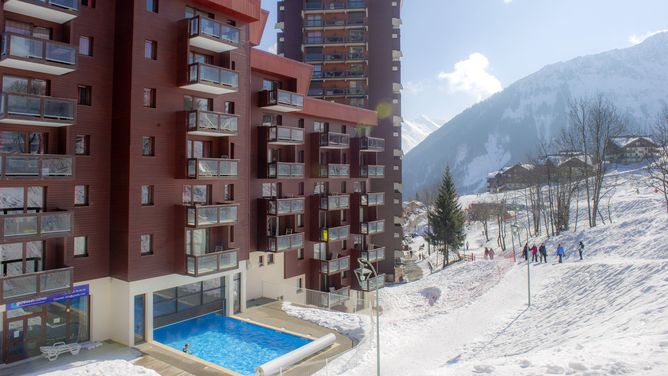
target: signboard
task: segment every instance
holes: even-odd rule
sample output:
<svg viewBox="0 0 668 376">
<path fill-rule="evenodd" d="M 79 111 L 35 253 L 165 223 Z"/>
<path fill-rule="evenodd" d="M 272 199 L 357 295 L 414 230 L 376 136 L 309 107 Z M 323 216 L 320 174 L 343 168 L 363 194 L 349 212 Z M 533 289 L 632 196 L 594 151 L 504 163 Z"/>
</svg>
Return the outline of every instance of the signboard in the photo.
<svg viewBox="0 0 668 376">
<path fill-rule="evenodd" d="M 89 284 L 77 286 L 73 286 L 72 292 L 36 298 L 24 301 L 17 302 L 13 303 L 9 303 L 5 306 L 7 310 L 11 310 L 54 302 L 89 295 Z"/>
</svg>

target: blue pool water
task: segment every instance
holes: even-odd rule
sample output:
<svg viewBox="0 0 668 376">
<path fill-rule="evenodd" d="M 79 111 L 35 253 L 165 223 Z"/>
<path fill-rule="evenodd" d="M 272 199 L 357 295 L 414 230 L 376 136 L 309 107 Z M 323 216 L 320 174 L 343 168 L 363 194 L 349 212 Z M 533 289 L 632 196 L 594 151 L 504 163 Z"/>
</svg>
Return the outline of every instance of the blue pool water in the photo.
<svg viewBox="0 0 668 376">
<path fill-rule="evenodd" d="M 211 313 L 206 315 L 159 328 L 154 330 L 154 340 L 181 351 L 185 343 L 189 343 L 190 353 L 204 360 L 245 375 L 254 375 L 256 367 L 309 343 L 311 340 L 255 325 L 221 315 L 217 313 Z"/>
</svg>

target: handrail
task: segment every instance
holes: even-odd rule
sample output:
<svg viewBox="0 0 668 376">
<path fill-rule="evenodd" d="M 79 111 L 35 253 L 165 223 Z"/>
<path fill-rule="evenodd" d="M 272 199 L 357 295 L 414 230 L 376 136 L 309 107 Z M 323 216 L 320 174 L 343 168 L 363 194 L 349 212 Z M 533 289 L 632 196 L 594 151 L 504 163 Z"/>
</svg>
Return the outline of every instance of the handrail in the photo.
<svg viewBox="0 0 668 376">
<path fill-rule="evenodd" d="M 196 255 L 186 254 L 186 274 L 194 276 L 200 276 L 221 271 L 234 269 L 238 268 L 238 248 L 232 248 L 221 251 L 212 252 L 201 255 Z"/>
<path fill-rule="evenodd" d="M 69 44 L 52 40 L 40 39 L 10 32 L 5 32 L 2 36 L 2 47 L 1 52 L 3 57 L 13 57 L 31 60 L 42 60 L 46 63 L 52 63 L 73 66 L 77 66 L 77 48 Z"/>
<path fill-rule="evenodd" d="M 273 178 L 285 178 L 304 177 L 304 163 L 282 162 L 271 162 L 268 167 L 268 177 Z"/>
<path fill-rule="evenodd" d="M 267 210 L 269 215 L 288 215 L 299 214 L 304 213 L 305 201 L 305 197 L 300 197 L 298 198 L 276 198 L 267 200 L 268 204 Z"/>
<path fill-rule="evenodd" d="M 235 224 L 238 220 L 238 212 L 239 204 L 218 204 L 216 205 L 195 205 L 185 206 L 186 212 L 186 226 L 194 228 L 222 226 Z"/>
<path fill-rule="evenodd" d="M 74 157 L 69 155 L 37 154 L 25 154 L 3 153 L 0 156 L 0 178 L 5 179 L 24 179 L 29 178 L 46 179 L 71 178 L 74 174 Z"/>
<path fill-rule="evenodd" d="M 71 289 L 74 283 L 73 276 L 73 272 L 74 268 L 70 266 L 66 267 L 12 276 L 0 277 L 0 304 L 5 304 L 11 301 L 16 301 L 45 294 L 63 290 Z"/>
<path fill-rule="evenodd" d="M 239 159 L 211 158 L 191 158 L 187 160 L 187 174 L 189 178 L 199 179 L 204 178 L 217 178 L 238 177 L 238 169 Z"/>
<path fill-rule="evenodd" d="M 189 20 L 190 36 L 191 38 L 197 36 L 204 36 L 210 38 L 237 45 L 240 43 L 240 36 L 241 32 L 239 28 L 226 24 L 217 21 L 200 15 L 197 15 Z"/>
<path fill-rule="evenodd" d="M 270 245 L 270 249 L 275 252 L 279 252 L 288 250 L 292 249 L 301 248 L 304 246 L 304 233 L 292 233 L 294 234 L 275 235 L 269 236 Z"/>
<path fill-rule="evenodd" d="M 227 135 L 233 135 L 238 133 L 239 116 L 238 115 L 202 110 L 194 110 L 187 112 L 187 129 L 192 132 L 197 131 L 214 132 Z"/>
<path fill-rule="evenodd" d="M 188 65 L 188 84 L 192 84 L 202 82 L 224 87 L 230 87 L 228 88 L 238 89 L 239 83 L 239 76 L 238 72 L 214 65 L 196 62 Z"/>
<path fill-rule="evenodd" d="M 55 210 L 36 213 L 24 213 L 0 216 L 0 239 L 7 240 L 26 237 L 30 238 L 60 236 L 65 236 L 71 233 L 73 221 L 71 211 L 63 210 Z"/>
</svg>

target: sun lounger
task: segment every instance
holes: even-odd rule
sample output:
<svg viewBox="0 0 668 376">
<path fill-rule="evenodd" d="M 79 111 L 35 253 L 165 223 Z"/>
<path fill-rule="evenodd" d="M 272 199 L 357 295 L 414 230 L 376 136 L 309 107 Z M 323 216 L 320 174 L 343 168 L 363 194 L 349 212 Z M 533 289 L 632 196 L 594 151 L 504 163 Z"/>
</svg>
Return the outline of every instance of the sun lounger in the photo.
<svg viewBox="0 0 668 376">
<path fill-rule="evenodd" d="M 77 343 L 67 344 L 64 342 L 59 342 L 49 346 L 41 346 L 40 349 L 42 355 L 50 361 L 56 360 L 60 354 L 67 353 L 69 352 L 73 355 L 77 355 L 81 349 L 81 345 Z"/>
</svg>

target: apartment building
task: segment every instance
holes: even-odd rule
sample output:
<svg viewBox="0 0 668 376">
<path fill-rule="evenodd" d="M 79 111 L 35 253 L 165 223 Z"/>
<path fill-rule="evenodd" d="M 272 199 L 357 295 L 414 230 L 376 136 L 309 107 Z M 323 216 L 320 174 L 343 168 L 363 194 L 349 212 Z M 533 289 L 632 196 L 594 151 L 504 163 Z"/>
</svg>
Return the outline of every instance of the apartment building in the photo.
<svg viewBox="0 0 668 376">
<path fill-rule="evenodd" d="M 246 310 L 246 300 L 261 295 L 262 283 L 293 284 L 324 291 L 371 287 L 355 285 L 353 258 L 366 257 L 378 262 L 385 258 L 381 238 L 388 224 L 381 212 L 386 200 L 384 190 L 375 190 L 374 181 L 382 176 L 384 139 L 373 134 L 379 123 L 377 112 L 306 97 L 312 66 L 256 50 L 267 18 L 258 0 L 124 1 L 62 0 L 5 0 L 0 18 L 4 28 L 0 66 L 3 82 L 0 115 L 0 200 L 2 208 L 0 231 L 0 363 L 9 363 L 39 355 L 39 345 L 111 339 L 129 346 L 151 340 L 154 328 L 216 310 L 230 315 Z"/>
<path fill-rule="evenodd" d="M 386 246 L 390 256 L 401 250 L 402 233 L 400 223 L 402 210 L 401 159 L 403 155 L 401 148 L 401 77 L 400 18 L 401 1 L 347 0 L 284 0 L 278 2 L 278 54 L 308 63 L 314 67 L 308 94 L 313 97 L 379 111 L 379 122 L 370 135 L 386 140 L 383 151 L 377 154 L 378 165 L 385 166 L 382 178 L 374 179 L 371 183 L 373 191 L 385 193 L 385 205 L 378 210 L 379 218 L 385 219 L 387 226 L 379 241 Z M 381 270 L 389 275 L 394 273 L 394 257 L 386 257 L 380 264 Z"/>
</svg>

